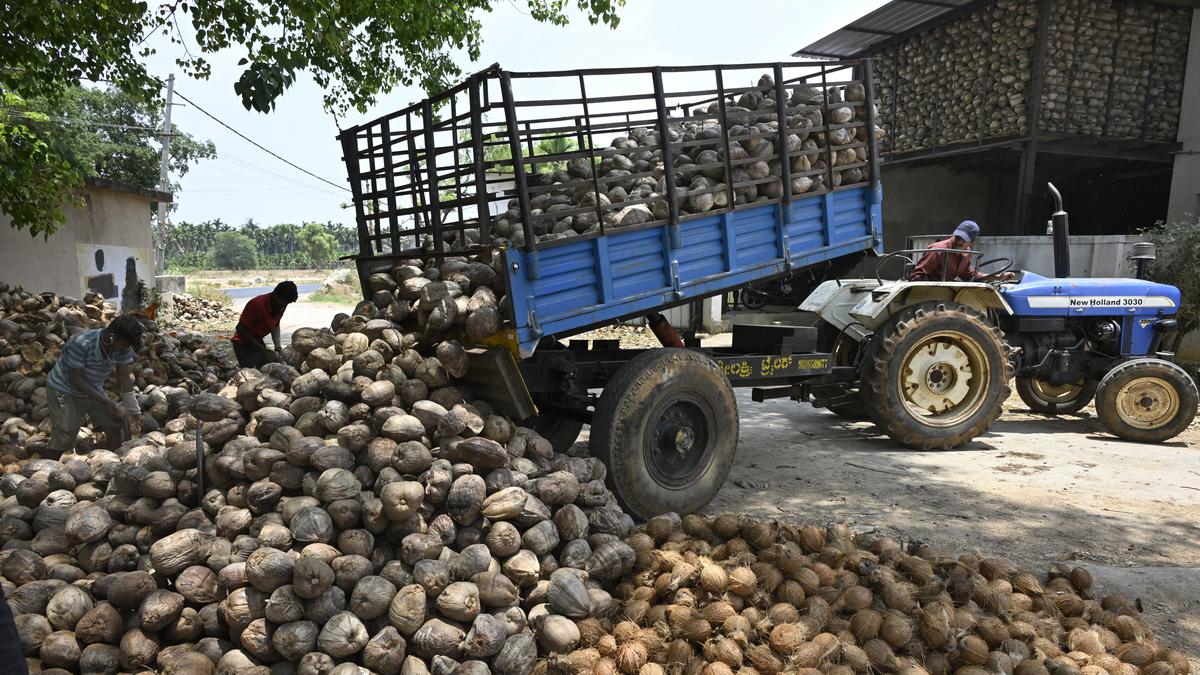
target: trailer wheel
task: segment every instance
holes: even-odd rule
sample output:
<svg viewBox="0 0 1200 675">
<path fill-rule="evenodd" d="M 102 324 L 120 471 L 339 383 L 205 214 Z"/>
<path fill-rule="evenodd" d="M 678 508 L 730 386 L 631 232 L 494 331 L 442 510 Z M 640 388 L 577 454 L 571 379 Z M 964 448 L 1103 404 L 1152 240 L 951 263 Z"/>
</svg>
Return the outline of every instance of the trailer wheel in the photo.
<svg viewBox="0 0 1200 675">
<path fill-rule="evenodd" d="M 576 420 L 548 415 L 541 415 L 533 418 L 531 425 L 536 432 L 550 442 L 556 453 L 566 453 L 575 443 L 581 433 L 584 423 Z"/>
<path fill-rule="evenodd" d="M 1007 383 L 1012 374 L 999 329 L 989 324 L 981 314 L 966 306 L 950 302 L 927 302 L 905 309 L 880 327 L 871 342 L 863 371 L 862 390 L 867 409 L 875 422 L 894 440 L 916 449 L 950 449 L 968 442 L 986 431 L 991 422 L 997 418 L 1010 391 Z"/>
<path fill-rule="evenodd" d="M 601 459 L 608 468 L 608 484 L 625 510 L 638 519 L 646 519 L 665 512 L 685 514 L 699 510 L 713 499 L 729 475 L 740 430 L 735 395 L 727 378 L 711 359 L 699 352 L 684 349 L 662 348 L 645 351 L 621 367 L 603 391 L 592 420 L 590 446 L 592 455 Z"/>
<path fill-rule="evenodd" d="M 1096 396 L 1096 409 L 1103 426 L 1111 433 L 1125 440 L 1147 443 L 1159 443 L 1174 437 L 1187 428 L 1196 415 L 1198 399 L 1197 386 L 1190 376 L 1179 365 L 1159 359 L 1142 358 L 1128 361 L 1112 369 L 1100 381 Z"/>
<path fill-rule="evenodd" d="M 746 308 L 750 310 L 759 310 L 766 306 L 768 298 L 767 294 L 751 287 L 744 287 L 739 292 L 739 302 Z"/>
<path fill-rule="evenodd" d="M 1050 415 L 1062 415 L 1074 413 L 1086 406 L 1095 395 L 1099 383 L 1091 379 L 1084 379 L 1074 383 L 1055 385 L 1040 379 L 1031 377 L 1018 377 L 1016 381 L 1016 390 L 1021 399 L 1033 412 Z"/>
</svg>

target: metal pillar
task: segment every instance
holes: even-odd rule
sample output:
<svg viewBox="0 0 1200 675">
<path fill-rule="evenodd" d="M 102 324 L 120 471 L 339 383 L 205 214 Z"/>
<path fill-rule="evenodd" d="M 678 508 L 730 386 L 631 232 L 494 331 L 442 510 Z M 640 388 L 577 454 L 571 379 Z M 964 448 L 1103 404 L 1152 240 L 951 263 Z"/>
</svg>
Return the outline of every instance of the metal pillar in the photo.
<svg viewBox="0 0 1200 675">
<path fill-rule="evenodd" d="M 1021 163 L 1018 179 L 1018 190 L 1016 210 L 1011 230 L 1006 234 L 1019 235 L 1025 234 L 1030 216 L 1037 160 L 1041 105 L 1044 87 L 1049 23 L 1049 0 L 1038 0 L 1038 16 L 1035 37 L 1034 53 L 1031 65 L 1033 71 L 1027 101 L 1027 111 L 1026 138 L 1022 152 Z"/>
</svg>

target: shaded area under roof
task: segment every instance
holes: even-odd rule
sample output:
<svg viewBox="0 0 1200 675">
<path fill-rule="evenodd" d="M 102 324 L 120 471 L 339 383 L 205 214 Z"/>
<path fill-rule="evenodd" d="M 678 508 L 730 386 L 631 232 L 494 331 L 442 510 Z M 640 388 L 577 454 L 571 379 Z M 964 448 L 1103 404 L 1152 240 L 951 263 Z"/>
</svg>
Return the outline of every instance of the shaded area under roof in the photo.
<svg viewBox="0 0 1200 675">
<path fill-rule="evenodd" d="M 925 24 L 972 5 L 982 4 L 981 0 L 894 0 L 835 31 L 823 37 L 794 53 L 794 57 L 810 57 L 844 59 L 857 58 L 883 43 L 907 34 Z"/>
</svg>

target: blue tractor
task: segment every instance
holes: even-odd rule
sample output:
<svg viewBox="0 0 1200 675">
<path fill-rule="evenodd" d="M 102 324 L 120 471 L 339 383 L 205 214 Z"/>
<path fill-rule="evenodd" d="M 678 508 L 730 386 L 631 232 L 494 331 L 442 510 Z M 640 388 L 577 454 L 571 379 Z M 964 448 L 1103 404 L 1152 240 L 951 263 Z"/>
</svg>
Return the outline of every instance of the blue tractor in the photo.
<svg viewBox="0 0 1200 675">
<path fill-rule="evenodd" d="M 811 402 L 848 418 L 870 418 L 896 441 L 918 448 L 955 448 L 982 433 L 1001 412 L 1013 375 L 1020 398 L 1035 412 L 1053 414 L 1075 413 L 1094 399 L 1099 419 L 1108 431 L 1131 442 L 1163 442 L 1184 431 L 1197 414 L 1197 385 L 1164 347 L 1178 326 L 1174 316 L 1181 302 L 1178 288 L 1145 280 L 1146 265 L 1154 258 L 1151 245 L 1136 248 L 1137 278 L 1070 278 L 1068 219 L 1058 190 L 1049 186 L 1057 204 L 1053 217 L 1055 278 L 1020 270 L 1012 281 L 909 281 L 907 271 L 898 282 L 878 278 L 825 282 L 800 307 L 818 316 L 819 346 L 832 354 L 836 365 L 858 366 L 859 379 L 810 389 Z M 1010 258 L 981 261 L 977 268 L 997 279 L 1014 265 Z M 892 259 L 926 253 L 911 250 L 889 254 L 878 267 Z M 944 254 L 977 252 L 940 249 Z"/>
</svg>

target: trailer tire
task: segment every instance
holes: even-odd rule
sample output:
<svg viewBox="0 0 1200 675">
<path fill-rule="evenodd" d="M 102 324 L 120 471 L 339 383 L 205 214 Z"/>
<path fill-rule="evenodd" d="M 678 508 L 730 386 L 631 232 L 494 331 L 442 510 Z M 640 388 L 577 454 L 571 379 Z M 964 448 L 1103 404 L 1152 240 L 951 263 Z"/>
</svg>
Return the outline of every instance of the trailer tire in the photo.
<svg viewBox="0 0 1200 675">
<path fill-rule="evenodd" d="M 895 441 L 918 450 L 948 449 L 963 445 L 983 433 L 1000 414 L 1010 391 L 1008 384 L 1012 371 L 999 329 L 989 323 L 982 314 L 969 307 L 951 302 L 926 302 L 904 309 L 880 326 L 870 342 L 863 369 L 862 391 L 867 409 L 875 423 Z"/>
<path fill-rule="evenodd" d="M 1098 388 L 1098 382 L 1091 379 L 1083 379 L 1080 383 L 1056 386 L 1039 379 L 1031 377 L 1017 377 L 1016 382 L 1016 389 L 1020 398 L 1033 412 L 1048 415 L 1065 415 L 1077 412 L 1091 402 Z"/>
<path fill-rule="evenodd" d="M 702 353 L 685 349 L 663 348 L 644 351 L 621 367 L 603 390 L 591 424 L 590 452 L 607 466 L 607 483 L 624 509 L 635 518 L 644 520 L 665 512 L 685 514 L 700 510 L 714 498 L 729 474 L 735 454 L 739 431 L 738 409 L 731 384 L 713 360 Z"/>
<path fill-rule="evenodd" d="M 1096 395 L 1096 409 L 1101 422 L 1109 432 L 1125 440 L 1144 443 L 1161 443 L 1183 432 L 1196 416 L 1198 400 L 1197 386 L 1188 373 L 1176 364 L 1161 359 L 1141 358 L 1124 362 L 1109 371 L 1101 380 Z"/>
<path fill-rule="evenodd" d="M 565 453 L 574 445 L 581 433 L 584 423 L 576 420 L 548 415 L 541 415 L 531 419 L 531 426 L 537 433 L 550 442 L 556 453 Z"/>
</svg>

